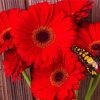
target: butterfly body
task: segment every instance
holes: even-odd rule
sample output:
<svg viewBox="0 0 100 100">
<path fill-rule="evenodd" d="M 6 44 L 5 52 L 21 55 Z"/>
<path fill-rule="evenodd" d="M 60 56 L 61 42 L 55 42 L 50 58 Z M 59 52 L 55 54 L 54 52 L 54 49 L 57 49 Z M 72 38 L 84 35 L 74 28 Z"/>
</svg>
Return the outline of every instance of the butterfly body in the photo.
<svg viewBox="0 0 100 100">
<path fill-rule="evenodd" d="M 80 61 L 85 65 L 88 72 L 92 77 L 97 76 L 96 68 L 97 69 L 98 69 L 98 65 L 96 61 L 95 61 L 93 56 L 87 51 L 86 50 L 81 48 L 77 46 L 74 46 L 71 48 L 73 52 L 77 55 Z"/>
</svg>

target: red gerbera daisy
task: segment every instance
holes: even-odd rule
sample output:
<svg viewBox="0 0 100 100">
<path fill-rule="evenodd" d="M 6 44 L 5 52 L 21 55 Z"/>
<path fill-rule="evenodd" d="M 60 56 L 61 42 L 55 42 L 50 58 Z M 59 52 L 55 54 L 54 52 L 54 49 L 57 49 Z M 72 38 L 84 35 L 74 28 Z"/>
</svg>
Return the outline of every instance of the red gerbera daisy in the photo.
<svg viewBox="0 0 100 100">
<path fill-rule="evenodd" d="M 77 20 L 81 20 L 80 19 L 88 16 L 88 14 L 87 9 L 88 11 L 91 7 L 92 9 L 92 2 L 89 1 L 91 0 L 62 0 L 62 1 L 57 3 L 58 6 L 65 11 L 68 16 L 72 16 L 73 17 Z"/>
<path fill-rule="evenodd" d="M 80 29 L 79 32 L 79 38 L 77 42 L 77 46 L 78 45 L 83 48 L 87 50 L 92 53 L 94 57 L 97 61 L 97 62 L 99 65 L 100 67 L 100 23 L 96 23 L 92 24 L 84 23 Z"/>
<path fill-rule="evenodd" d="M 11 30 L 12 27 L 18 16 L 20 11 L 18 10 L 20 9 L 12 9 L 10 10 L 1 12 L 0 15 L 0 53 L 1 53 L 7 49 L 8 48 L 12 48 L 13 47 L 12 38 L 13 38 L 10 30 Z"/>
<path fill-rule="evenodd" d="M 34 68 L 32 75 L 32 82 L 31 87 L 33 95 L 37 98 L 40 98 L 40 100 L 54 100 L 55 97 L 58 100 L 71 100 L 73 99 L 73 93 L 74 95 L 73 91 L 78 89 L 79 85 L 79 81 L 83 79 L 84 77 L 84 73 L 83 75 L 84 70 L 84 66 L 83 68 L 80 62 L 78 62 L 78 60 L 75 55 L 73 55 L 68 49 L 68 51 L 64 60 L 63 59 L 63 63 L 61 62 L 57 63 L 59 64 L 54 64 L 48 68 L 47 69 L 45 68 L 41 69 L 37 68 Z M 68 95 L 71 93 L 72 95 Z M 68 99 L 69 98 L 71 99 Z"/>
<path fill-rule="evenodd" d="M 74 29 L 75 29 L 75 26 L 72 19 L 69 17 L 65 17 L 65 15 L 64 13 L 57 10 L 53 4 L 49 4 L 45 2 L 46 3 L 42 3 L 34 5 L 30 7 L 29 7 L 28 11 L 25 11 L 21 13 L 19 18 L 16 24 L 13 29 L 13 31 L 15 39 L 15 43 L 18 48 L 18 50 L 21 56 L 26 62 L 30 64 L 34 61 L 35 61 L 35 63 L 39 64 L 39 62 L 43 62 L 42 63 L 46 61 L 47 63 L 51 63 L 55 58 L 55 62 L 57 60 L 59 55 L 60 55 L 61 50 L 60 48 L 66 47 L 70 47 L 72 44 L 75 38 L 76 33 Z"/>
<path fill-rule="evenodd" d="M 49 98 L 51 99 L 46 99 L 46 100 L 75 100 L 76 100 L 76 98 L 75 91 L 71 90 L 69 90 L 67 96 L 66 95 L 65 99 L 61 98 L 56 98 L 56 97 L 55 95 L 54 99 Z M 45 100 L 43 99 L 35 98 L 34 96 L 34 100 Z M 48 91 L 49 91 L 49 90 L 48 89 Z M 62 92 L 63 92 L 63 91 L 62 90 Z"/>
<path fill-rule="evenodd" d="M 21 57 L 17 54 L 17 52 L 15 48 L 11 49 L 10 49 L 6 51 L 5 50 L 4 57 L 4 61 L 3 62 L 4 66 L 4 70 L 7 77 L 11 77 L 12 75 L 12 80 L 15 81 L 17 77 L 19 80 L 20 78 L 20 76 L 19 76 L 24 69 L 26 68 L 26 64 L 22 61 Z"/>
</svg>

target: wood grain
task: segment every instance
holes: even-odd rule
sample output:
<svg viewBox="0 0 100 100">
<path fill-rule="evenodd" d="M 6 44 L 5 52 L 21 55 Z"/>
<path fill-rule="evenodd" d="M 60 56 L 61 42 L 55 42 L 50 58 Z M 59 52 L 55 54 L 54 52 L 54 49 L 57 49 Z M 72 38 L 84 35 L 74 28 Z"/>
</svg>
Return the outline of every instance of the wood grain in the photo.
<svg viewBox="0 0 100 100">
<path fill-rule="evenodd" d="M 25 81 L 25 80 L 18 81 L 15 83 L 11 81 L 13 80 L 9 79 L 6 79 L 3 69 L 3 67 L 1 63 L 2 61 L 3 56 L 1 57 L 0 58 L 0 100 L 31 100 L 33 99 L 31 95 L 30 89 L 27 85 Z M 16 8 L 25 9 L 26 5 L 25 4 L 25 0 L 0 0 L 0 11 L 9 10 L 7 9 Z M 30 71 L 28 70 L 27 72 L 30 77 Z"/>
<path fill-rule="evenodd" d="M 100 23 L 100 0 L 91 0 L 95 3 L 94 4 L 92 11 L 92 22 L 98 22 L 99 21 Z"/>
<path fill-rule="evenodd" d="M 46 1 L 50 3 L 55 3 L 59 1 L 63 1 L 61 0 L 27 0 L 29 3 L 29 5 L 35 4 L 39 2 L 45 2 Z"/>
<path fill-rule="evenodd" d="M 1 62 L 3 58 L 3 56 L 0 56 L 0 100 L 31 100 L 33 99 L 31 94 L 30 91 L 30 90 L 25 81 L 25 80 L 22 79 L 21 81 L 17 81 L 16 83 L 13 83 L 11 79 L 6 79 L 3 69 L 2 63 Z M 36 3 L 46 1 L 44 0 L 0 0 L 0 11 L 7 10 L 15 7 L 19 8 L 24 9 L 29 5 L 35 4 Z M 100 21 L 100 0 L 91 0 L 94 1 L 94 5 L 92 10 L 90 11 L 90 15 L 91 15 L 88 19 L 89 21 L 94 22 Z M 82 84 L 80 85 L 79 96 L 78 100 L 84 100 L 84 96 L 89 82 L 89 78 L 87 78 L 87 79 L 83 81 L 79 84 Z M 100 100 L 100 84 L 99 84 L 92 98 L 92 100 Z M 59 1 L 57 0 L 48 0 L 48 2 L 53 3 Z M 27 70 L 28 75 L 30 76 L 30 72 L 31 71 Z"/>
</svg>

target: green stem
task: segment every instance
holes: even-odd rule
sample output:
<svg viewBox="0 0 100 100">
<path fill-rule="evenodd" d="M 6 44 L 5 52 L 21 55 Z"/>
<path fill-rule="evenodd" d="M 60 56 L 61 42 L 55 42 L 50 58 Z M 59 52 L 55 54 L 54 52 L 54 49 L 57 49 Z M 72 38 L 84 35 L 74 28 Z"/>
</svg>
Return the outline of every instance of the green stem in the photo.
<svg viewBox="0 0 100 100">
<path fill-rule="evenodd" d="M 89 84 L 87 91 L 86 95 L 87 93 L 87 96 L 93 84 L 94 78 L 91 78 Z"/>
<path fill-rule="evenodd" d="M 78 96 L 79 90 L 76 90 L 75 92 L 76 96 L 76 100 L 78 100 Z M 80 87 L 80 83 L 79 81 L 79 85 Z"/>
<path fill-rule="evenodd" d="M 91 96 L 87 95 L 86 97 L 85 95 L 85 100 L 91 100 Z"/>
<path fill-rule="evenodd" d="M 93 85 L 90 91 L 90 96 L 92 96 L 100 80 L 100 73 L 94 80 Z"/>
<path fill-rule="evenodd" d="M 22 74 L 24 78 L 29 86 L 30 87 L 31 82 L 28 76 L 24 70 L 22 73 Z"/>
<path fill-rule="evenodd" d="M 95 78 L 93 80 L 93 77 L 90 81 L 90 82 L 88 90 L 85 97 L 85 100 L 91 100 L 91 98 L 98 84 L 100 80 L 100 74 Z"/>
<path fill-rule="evenodd" d="M 88 88 L 86 93 L 85 100 L 91 100 L 91 97 L 89 96 L 89 92 L 93 84 L 94 78 L 91 78 L 89 84 Z"/>
<path fill-rule="evenodd" d="M 78 90 L 75 91 L 76 96 L 76 100 L 78 100 Z"/>
</svg>

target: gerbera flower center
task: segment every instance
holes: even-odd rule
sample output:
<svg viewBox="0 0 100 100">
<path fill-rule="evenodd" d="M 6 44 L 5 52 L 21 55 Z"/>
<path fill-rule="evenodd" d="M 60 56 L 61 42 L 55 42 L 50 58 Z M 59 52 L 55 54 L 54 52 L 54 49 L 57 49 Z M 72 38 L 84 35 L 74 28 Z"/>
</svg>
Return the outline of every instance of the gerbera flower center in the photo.
<svg viewBox="0 0 100 100">
<path fill-rule="evenodd" d="M 8 28 L 2 32 L 2 39 L 3 41 L 10 40 L 12 37 L 10 32 L 11 28 Z"/>
<path fill-rule="evenodd" d="M 58 87 L 62 85 L 66 80 L 68 77 L 68 75 L 64 69 L 60 68 L 61 69 L 57 69 L 52 72 L 50 78 L 51 84 L 57 86 Z"/>
<path fill-rule="evenodd" d="M 11 36 L 10 31 L 7 31 L 3 36 L 3 40 L 10 40 L 11 38 Z"/>
<path fill-rule="evenodd" d="M 90 48 L 94 51 L 100 51 L 100 41 L 97 41 L 93 43 L 90 45 Z"/>
<path fill-rule="evenodd" d="M 48 31 L 44 30 L 42 30 L 36 34 L 36 39 L 42 43 L 48 42 L 50 38 L 50 33 L 49 35 Z"/>
<path fill-rule="evenodd" d="M 34 42 L 37 46 L 42 48 L 47 46 L 51 43 L 53 42 L 54 38 L 54 34 L 51 28 L 47 27 L 40 27 L 33 32 L 33 36 L 32 37 Z"/>
<path fill-rule="evenodd" d="M 55 77 L 55 81 L 58 82 L 60 82 L 63 78 L 64 74 L 61 72 L 57 72 L 59 73 L 56 73 Z"/>
</svg>

